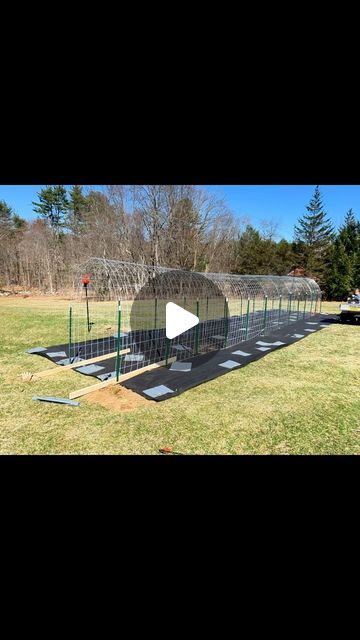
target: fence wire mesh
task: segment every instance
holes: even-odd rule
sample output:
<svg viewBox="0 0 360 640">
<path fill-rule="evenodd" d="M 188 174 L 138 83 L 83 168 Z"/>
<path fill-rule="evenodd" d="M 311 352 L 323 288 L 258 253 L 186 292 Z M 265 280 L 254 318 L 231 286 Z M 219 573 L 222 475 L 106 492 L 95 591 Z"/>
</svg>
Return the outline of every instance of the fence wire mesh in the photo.
<svg viewBox="0 0 360 640">
<path fill-rule="evenodd" d="M 305 277 L 219 274 L 188 272 L 172 269 L 94 258 L 79 267 L 76 278 L 80 284 L 78 301 L 72 304 L 71 319 L 69 314 L 69 338 L 70 360 L 77 358 L 85 360 L 128 350 L 117 358 L 118 371 L 114 370 L 113 375 L 120 375 L 156 362 L 166 361 L 173 356 L 180 360 L 235 345 L 255 337 L 272 333 L 285 324 L 290 324 L 301 318 L 312 316 L 319 311 L 321 292 L 315 281 Z M 165 332 L 166 304 L 171 301 L 199 317 L 199 324 L 172 340 L 167 340 Z M 87 288 L 81 286 L 81 276 L 85 273 L 90 275 L 90 282 Z"/>
</svg>

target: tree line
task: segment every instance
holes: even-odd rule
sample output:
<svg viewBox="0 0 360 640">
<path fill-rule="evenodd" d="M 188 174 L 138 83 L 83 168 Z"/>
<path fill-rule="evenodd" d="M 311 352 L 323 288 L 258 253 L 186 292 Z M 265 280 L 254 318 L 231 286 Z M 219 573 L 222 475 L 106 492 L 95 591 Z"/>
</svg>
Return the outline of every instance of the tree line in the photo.
<svg viewBox="0 0 360 640">
<path fill-rule="evenodd" d="M 304 274 L 317 280 L 327 299 L 344 299 L 351 289 L 360 286 L 360 224 L 351 208 L 346 214 L 340 229 L 336 232 L 324 209 L 321 193 L 318 187 L 295 227 L 293 242 L 276 238 L 276 224 L 266 222 L 256 229 L 246 218 L 235 218 L 225 202 L 215 194 L 202 187 L 190 185 L 109 185 L 100 190 L 74 184 L 69 190 L 62 184 L 42 188 L 32 205 L 37 218 L 31 222 L 24 220 L 6 201 L 0 200 L 0 287 L 11 287 L 15 285 L 51 293 L 74 289 L 75 266 L 92 256 L 200 271 L 246 274 L 267 274 L 284 275 L 301 266 Z"/>
</svg>

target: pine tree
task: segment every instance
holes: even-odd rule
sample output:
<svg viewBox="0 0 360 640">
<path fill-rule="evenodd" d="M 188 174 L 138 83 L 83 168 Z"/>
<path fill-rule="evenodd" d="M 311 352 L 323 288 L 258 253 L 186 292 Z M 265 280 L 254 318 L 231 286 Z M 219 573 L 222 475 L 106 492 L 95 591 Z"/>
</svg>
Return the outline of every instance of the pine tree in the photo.
<svg viewBox="0 0 360 640">
<path fill-rule="evenodd" d="M 10 237 L 14 232 L 22 228 L 26 225 L 26 221 L 13 211 L 12 207 L 2 200 L 0 202 L 0 238 Z"/>
<path fill-rule="evenodd" d="M 295 241 L 298 245 L 298 252 L 308 275 L 316 278 L 321 282 L 324 277 L 324 273 L 328 265 L 329 252 L 334 236 L 334 228 L 323 208 L 323 204 L 319 186 L 316 186 L 314 194 L 306 208 L 308 213 L 298 220 L 298 223 L 295 227 Z"/>
<path fill-rule="evenodd" d="M 350 266 L 350 290 L 358 287 L 359 278 L 360 250 L 360 222 L 356 220 L 355 215 L 351 208 L 347 213 L 343 224 L 340 229 L 339 235 L 339 239 L 343 246 L 345 251 L 349 258 Z"/>
<path fill-rule="evenodd" d="M 82 186 L 78 185 L 73 185 L 69 193 L 69 210 L 67 218 L 67 225 L 74 233 L 78 233 L 82 230 L 85 220 L 86 211 L 89 205 L 88 198 L 84 195 L 82 190 Z"/>
<path fill-rule="evenodd" d="M 43 188 L 37 195 L 39 199 L 39 202 L 33 202 L 33 210 L 38 214 L 48 220 L 49 224 L 54 231 L 58 235 L 65 224 L 65 220 L 69 205 L 66 189 L 64 185 L 56 185 Z"/>
<path fill-rule="evenodd" d="M 325 280 L 325 290 L 327 298 L 333 300 L 346 300 L 352 288 L 352 281 L 353 267 L 350 256 L 346 251 L 343 243 L 339 237 L 337 237 L 330 251 L 330 265 Z"/>
<path fill-rule="evenodd" d="M 355 289 L 360 289 L 360 250 L 358 250 L 354 260 L 352 276 L 352 288 Z"/>
<path fill-rule="evenodd" d="M 353 210 L 349 208 L 331 251 L 330 260 L 330 265 L 326 280 L 326 290 L 327 296 L 333 299 L 340 300 L 346 299 L 353 289 L 359 287 L 360 280 L 360 224 L 356 219 Z"/>
<path fill-rule="evenodd" d="M 345 217 L 343 225 L 341 226 L 339 235 L 340 239 L 343 244 L 345 249 L 350 255 L 356 253 L 360 247 L 360 222 L 356 221 L 354 213 L 350 208 Z"/>
<path fill-rule="evenodd" d="M 4 232 L 11 229 L 11 222 L 13 214 L 12 208 L 3 200 L 0 200 L 0 229 Z"/>
</svg>

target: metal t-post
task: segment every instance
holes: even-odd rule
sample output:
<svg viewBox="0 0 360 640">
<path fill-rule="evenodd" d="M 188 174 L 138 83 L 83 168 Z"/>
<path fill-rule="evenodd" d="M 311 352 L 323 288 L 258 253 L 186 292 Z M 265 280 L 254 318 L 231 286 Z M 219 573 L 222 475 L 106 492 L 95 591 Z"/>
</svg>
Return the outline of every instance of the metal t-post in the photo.
<svg viewBox="0 0 360 640">
<path fill-rule="evenodd" d="M 169 340 L 166 336 L 166 342 L 165 357 L 166 365 L 168 365 L 169 352 L 170 344 L 170 338 Z"/>
<path fill-rule="evenodd" d="M 69 310 L 69 364 L 72 364 L 71 354 L 72 340 L 72 308 L 70 305 Z"/>
<path fill-rule="evenodd" d="M 116 367 L 116 379 L 117 383 L 119 381 L 120 369 L 120 345 L 121 337 L 120 339 L 121 327 L 121 303 L 119 300 L 118 305 L 118 325 L 117 346 Z"/>
<path fill-rule="evenodd" d="M 228 298 L 225 298 L 224 305 L 224 318 L 225 334 L 224 347 L 225 349 L 227 345 L 228 333 Z"/>
<path fill-rule="evenodd" d="M 267 311 L 268 297 L 266 294 L 265 298 L 264 311 L 264 323 L 263 330 L 264 336 L 266 333 L 266 329 Z"/>
<path fill-rule="evenodd" d="M 291 308 L 292 298 L 292 294 L 290 291 L 289 295 L 289 299 L 288 316 L 288 324 L 290 324 Z"/>
<path fill-rule="evenodd" d="M 199 323 L 198 323 L 195 328 L 195 355 L 198 355 L 199 347 Z M 196 314 L 199 319 L 199 299 L 197 299 L 196 308 Z"/>
<path fill-rule="evenodd" d="M 247 307 L 246 321 L 246 325 L 245 340 L 247 340 L 248 336 L 249 320 L 250 302 L 250 298 L 248 298 Z"/>
<path fill-rule="evenodd" d="M 279 308 L 278 321 L 278 325 L 280 325 L 281 311 L 282 300 L 282 296 L 280 293 L 279 298 Z"/>
</svg>

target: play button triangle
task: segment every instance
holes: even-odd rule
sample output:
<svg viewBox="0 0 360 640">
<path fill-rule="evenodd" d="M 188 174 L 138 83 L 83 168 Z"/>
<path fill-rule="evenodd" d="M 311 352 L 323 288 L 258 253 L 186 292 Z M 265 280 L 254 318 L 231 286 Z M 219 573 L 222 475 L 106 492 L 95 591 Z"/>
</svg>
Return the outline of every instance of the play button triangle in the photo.
<svg viewBox="0 0 360 640">
<path fill-rule="evenodd" d="M 199 323 L 199 318 L 195 315 L 185 310 L 181 307 L 172 302 L 166 303 L 166 336 L 168 339 L 172 339 L 195 326 Z"/>
</svg>

